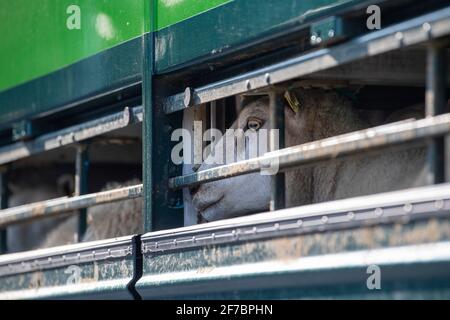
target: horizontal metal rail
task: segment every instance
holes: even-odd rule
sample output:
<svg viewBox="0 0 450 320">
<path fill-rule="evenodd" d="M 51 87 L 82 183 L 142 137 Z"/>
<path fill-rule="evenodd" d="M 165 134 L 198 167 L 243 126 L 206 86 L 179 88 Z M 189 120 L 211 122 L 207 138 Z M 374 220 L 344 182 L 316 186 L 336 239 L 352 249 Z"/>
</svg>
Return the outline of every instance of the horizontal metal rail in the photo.
<svg viewBox="0 0 450 320">
<path fill-rule="evenodd" d="M 143 192 L 143 187 L 141 183 L 140 185 L 131 186 L 112 190 L 95 193 L 72 197 L 66 197 L 39 202 L 1 210 L 0 211 L 0 227 L 3 227 L 36 219 L 63 214 L 77 214 L 77 210 L 90 207 L 113 202 L 141 197 Z"/>
<path fill-rule="evenodd" d="M 148 233 L 142 236 L 142 254 L 167 253 L 188 248 L 243 241 L 263 239 L 331 230 L 338 230 L 382 224 L 411 221 L 441 217 L 450 217 L 450 183 L 438 185 L 429 186 L 333 201 L 280 210 L 275 213 L 269 212 L 243 217 L 218 221 L 210 223 Z M 52 248 L 0 256 L 0 276 L 42 270 L 132 255 L 130 237 L 105 240 L 94 242 L 76 244 Z"/>
<path fill-rule="evenodd" d="M 142 250 L 144 254 L 162 253 L 200 246 L 229 243 L 294 235 L 372 226 L 382 224 L 402 223 L 439 217 L 450 217 L 450 183 L 396 191 L 332 201 L 279 210 L 275 213 L 271 212 L 213 222 L 206 224 L 149 233 L 142 236 Z"/>
<path fill-rule="evenodd" d="M 48 133 L 29 141 L 18 142 L 7 146 L 0 147 L 0 165 L 8 163 L 34 155 L 43 152 L 55 149 L 82 141 L 113 131 L 126 127 L 132 124 L 142 122 L 143 118 L 143 108 L 140 106 L 130 108 L 126 107 L 123 111 L 118 112 L 93 120 L 77 125 L 66 128 L 59 131 Z"/>
<path fill-rule="evenodd" d="M 299 257 L 288 262 L 277 260 L 235 265 L 221 265 L 208 268 L 206 272 L 201 272 L 197 269 L 180 272 L 156 273 L 144 275 L 137 284 L 138 293 L 146 299 L 164 299 L 178 297 L 201 297 L 213 293 L 221 292 L 224 297 L 236 297 L 238 292 L 255 290 L 259 291 L 281 289 L 286 294 L 289 288 L 302 289 L 296 296 L 314 297 L 314 289 L 321 288 L 340 288 L 334 292 L 323 293 L 321 297 L 333 298 L 349 295 L 355 290 L 358 298 L 365 296 L 372 299 L 378 295 L 392 298 L 396 295 L 389 295 L 389 291 L 395 291 L 394 287 L 362 292 L 354 289 L 366 285 L 369 265 L 377 265 L 382 271 L 383 285 L 396 282 L 401 284 L 404 290 L 407 284 L 412 295 L 421 288 L 417 285 L 425 280 L 449 279 L 450 271 L 450 242 L 439 242 L 430 244 L 411 245 L 391 248 L 385 248 L 303 257 Z M 347 285 L 347 293 L 342 291 L 343 285 Z M 422 291 L 415 298 L 423 297 Z"/>
<path fill-rule="evenodd" d="M 404 121 L 362 130 L 288 148 L 273 152 L 266 153 L 264 156 L 220 166 L 190 174 L 169 179 L 169 188 L 177 189 L 201 184 L 256 172 L 267 169 L 269 165 L 277 164 L 280 170 L 284 170 L 293 167 L 312 163 L 316 161 L 336 158 L 341 156 L 350 155 L 367 150 L 393 146 L 435 136 L 443 135 L 450 132 L 450 113 L 424 119 L 412 121 Z"/>
<path fill-rule="evenodd" d="M 0 277 L 13 274 L 17 274 L 55 268 L 100 261 L 132 256 L 132 236 L 121 237 L 121 238 L 102 240 L 93 242 L 74 244 L 57 247 L 4 255 L 0 256 Z"/>
<path fill-rule="evenodd" d="M 450 34 L 450 6 L 437 11 L 358 37 L 343 44 L 306 54 L 251 72 L 218 82 L 194 89 L 189 88 L 184 92 L 169 97 L 163 101 L 163 108 L 167 114 L 179 111 L 185 108 L 217 100 L 223 98 L 251 91 L 324 70 L 357 60 L 409 46 L 415 45 Z"/>
</svg>

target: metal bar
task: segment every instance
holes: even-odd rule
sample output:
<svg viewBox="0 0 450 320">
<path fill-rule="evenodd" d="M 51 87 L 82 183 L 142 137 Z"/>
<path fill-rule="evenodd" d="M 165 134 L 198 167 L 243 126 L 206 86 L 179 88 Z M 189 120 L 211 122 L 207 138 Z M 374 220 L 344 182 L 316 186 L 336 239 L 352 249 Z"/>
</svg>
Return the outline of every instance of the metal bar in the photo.
<svg viewBox="0 0 450 320">
<path fill-rule="evenodd" d="M 450 131 L 450 113 L 434 117 L 413 121 L 404 121 L 358 131 L 304 144 L 265 154 L 264 156 L 217 167 L 179 177 L 169 178 L 169 187 L 173 189 L 187 187 L 260 171 L 268 166 L 267 164 L 277 164 L 281 170 L 311 163 L 315 161 L 324 160 L 359 153 L 365 150 L 388 147 L 446 134 Z"/>
<path fill-rule="evenodd" d="M 419 298 L 424 297 L 424 292 L 441 292 L 441 297 L 445 298 L 449 292 L 442 289 L 450 274 L 450 241 L 433 243 L 383 248 L 377 248 L 312 256 L 257 262 L 252 261 L 244 264 L 215 265 L 206 272 L 198 272 L 198 268 L 182 270 L 183 272 L 156 272 L 145 274 L 137 284 L 138 292 L 146 299 L 187 299 L 209 297 L 220 292 L 220 299 L 230 299 L 238 297 L 246 297 L 245 293 L 257 293 L 249 297 L 258 296 L 261 292 L 282 291 L 285 298 L 290 290 L 296 290 L 294 298 L 303 297 L 309 299 L 322 290 L 322 298 L 364 297 L 368 299 L 385 298 L 387 293 L 391 299 L 398 297 L 396 288 L 402 288 L 400 296 L 405 297 L 407 293 L 418 293 L 412 297 Z M 375 265 L 381 269 L 383 289 L 370 292 L 366 287 L 369 267 Z M 442 280 L 442 287 L 436 286 L 436 281 Z M 428 290 L 424 290 L 424 281 L 428 281 Z"/>
<path fill-rule="evenodd" d="M 4 255 L 0 257 L 0 277 L 8 275 L 37 271 L 73 265 L 78 265 L 85 264 L 90 262 L 115 259 L 133 255 L 132 240 L 133 236 L 126 236 L 120 238 L 110 239 L 93 242 L 73 244 L 64 246 L 30 251 Z"/>
<path fill-rule="evenodd" d="M 280 93 L 274 92 L 269 93 L 270 105 L 270 129 L 271 127 L 270 136 L 270 151 L 276 151 L 285 147 L 285 124 L 284 101 L 283 97 Z M 281 209 L 285 207 L 285 172 L 279 172 L 271 176 L 271 191 L 270 210 L 273 211 Z"/>
<path fill-rule="evenodd" d="M 427 54 L 426 100 L 425 107 L 426 117 L 431 117 L 445 113 L 447 104 L 446 98 L 447 58 L 447 52 L 445 44 L 436 41 L 429 44 Z M 427 178 L 429 184 L 442 183 L 445 179 L 445 164 L 444 141 L 444 137 L 436 137 L 428 141 L 427 167 L 428 171 Z"/>
<path fill-rule="evenodd" d="M 191 104 L 185 105 L 184 101 L 185 93 L 180 93 L 167 98 L 163 103 L 164 110 L 168 114 L 179 111 L 185 108 L 258 89 L 310 74 L 364 58 L 384 53 L 407 46 L 411 46 L 450 34 L 450 6 L 425 15 L 358 37 L 343 44 L 306 54 L 254 71 L 191 90 Z"/>
<path fill-rule="evenodd" d="M 75 196 L 79 196 L 84 195 L 88 193 L 88 186 L 89 164 L 89 148 L 87 144 L 81 144 L 77 146 L 76 153 L 76 164 L 75 187 Z M 87 208 L 83 208 L 78 211 L 78 241 L 81 242 L 83 238 L 87 228 Z"/>
<path fill-rule="evenodd" d="M 154 99 L 154 87 L 153 76 L 155 68 L 154 63 L 155 41 L 155 32 L 144 33 L 143 40 L 142 96 L 145 117 L 144 118 L 142 129 L 143 151 L 143 184 L 144 188 L 143 203 L 143 219 L 144 223 L 143 230 L 148 231 L 154 230 L 155 225 L 154 220 L 155 213 L 153 209 L 154 201 L 154 197 L 153 186 L 155 182 L 154 166 L 153 162 L 154 152 L 154 132 L 156 124 L 154 120 L 154 112 L 155 108 Z M 146 1 L 144 7 L 144 15 L 152 24 L 151 30 L 155 30 L 155 19 L 153 19 L 153 12 L 155 12 L 155 5 L 154 1 Z"/>
<path fill-rule="evenodd" d="M 54 132 L 42 135 L 33 140 L 23 142 L 19 142 L 6 146 L 0 147 L 0 165 L 8 163 L 37 154 L 86 140 L 127 126 L 136 123 L 142 122 L 143 118 L 143 110 L 141 106 L 130 108 L 126 108 L 122 111 L 77 125 L 73 126 Z"/>
<path fill-rule="evenodd" d="M 270 212 L 186 227 L 148 233 L 142 236 L 142 254 L 148 254 L 175 251 L 190 247 L 196 247 L 215 244 L 278 237 L 289 235 L 310 233 L 327 230 L 338 230 L 372 225 L 393 223 L 450 216 L 450 183 L 429 186 L 314 204 L 278 211 L 276 216 Z M 131 237 L 118 238 L 89 243 L 82 243 L 59 247 L 0 256 L 0 276 L 18 273 L 96 261 L 132 254 Z"/>
<path fill-rule="evenodd" d="M 85 208 L 108 203 L 140 197 L 143 195 L 142 188 L 142 184 L 138 185 L 96 193 L 72 197 L 66 197 L 39 202 L 21 206 L 6 209 L 0 211 L 0 227 L 3 227 L 23 222 L 61 214 L 76 214 L 79 209 Z"/>
<path fill-rule="evenodd" d="M 4 209 L 8 207 L 8 199 L 9 195 L 8 184 L 8 169 L 4 167 L 0 167 L 0 209 Z M 8 253 L 6 252 L 8 251 L 7 244 L 7 228 L 0 228 L 0 254 Z"/>
<path fill-rule="evenodd" d="M 210 105 L 210 128 L 218 129 L 217 128 L 217 103 L 216 101 L 212 101 Z"/>
<path fill-rule="evenodd" d="M 437 217 L 450 217 L 450 183 L 422 187 L 326 202 L 279 210 L 276 215 L 270 212 L 219 221 L 177 229 L 149 233 L 142 236 L 144 254 L 182 250 L 187 248 L 261 239 L 336 230 L 355 228 L 383 224 L 401 223 L 423 219 L 429 219 Z"/>
</svg>

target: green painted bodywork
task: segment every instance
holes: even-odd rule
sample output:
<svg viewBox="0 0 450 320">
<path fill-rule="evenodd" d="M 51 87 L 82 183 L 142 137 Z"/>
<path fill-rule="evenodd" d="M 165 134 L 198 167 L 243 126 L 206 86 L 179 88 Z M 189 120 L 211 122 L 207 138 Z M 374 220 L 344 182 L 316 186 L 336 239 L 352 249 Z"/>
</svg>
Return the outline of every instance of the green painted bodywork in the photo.
<svg viewBox="0 0 450 320">
<path fill-rule="evenodd" d="M 341 11 L 365 2 L 365 0 L 318 0 L 310 1 L 288 0 L 281 1 L 265 0 L 254 1 L 242 0 L 234 0 L 215 9 L 160 30 L 156 33 L 155 62 L 156 73 L 163 73 L 171 71 L 187 64 L 193 64 L 201 58 L 205 59 L 224 54 L 242 46 L 247 46 L 252 43 L 264 40 L 271 36 L 275 36 L 311 22 L 326 16 L 337 14 Z"/>
<path fill-rule="evenodd" d="M 0 18 L 0 33 L 2 37 L 0 56 L 0 91 L 54 71 L 140 35 L 144 33 L 145 27 L 143 16 L 143 0 L 94 0 L 36 0 L 32 1 L 26 0 L 5 1 L 1 3 Z M 67 20 L 71 15 L 65 12 L 70 5 L 79 5 L 81 12 L 81 29 L 69 30 L 66 24 Z"/>
<path fill-rule="evenodd" d="M 145 0 L 33 0 L 20 0 L 10 1 L 2 0 L 0 6 L 0 33 L 2 37 L 2 42 L 0 50 L 0 91 L 1 91 L 57 70 L 129 40 L 138 37 L 152 30 L 151 16 L 145 14 Z M 196 0 L 176 1 L 158 0 L 157 7 L 156 28 L 161 29 L 228 1 L 229 0 L 218 0 L 200 1 Z M 76 5 L 80 8 L 81 28 L 70 30 L 67 26 L 67 21 L 73 15 L 66 10 L 70 5 Z"/>
<path fill-rule="evenodd" d="M 13 122 L 28 119 L 74 107 L 81 101 L 85 101 L 137 83 L 142 79 L 143 34 L 155 31 L 155 49 L 150 53 L 155 75 L 175 70 L 207 60 L 283 33 L 299 26 L 307 26 L 310 21 L 334 14 L 365 2 L 365 0 L 287 0 L 274 4 L 273 0 L 250 1 L 241 0 L 160 0 L 153 2 L 149 0 L 60 0 L 10 1 L 2 0 L 0 7 L 0 32 L 2 39 L 0 50 L 0 130 L 11 126 Z M 68 16 L 67 7 L 74 4 L 81 8 L 81 30 L 68 30 L 66 23 Z"/>
<path fill-rule="evenodd" d="M 167 27 L 175 24 L 184 20 L 192 17 L 200 13 L 207 11 L 212 8 L 219 6 L 226 3 L 234 1 L 234 0 L 162 0 L 157 0 L 156 9 L 156 17 L 155 26 L 156 30 L 160 30 Z"/>
</svg>

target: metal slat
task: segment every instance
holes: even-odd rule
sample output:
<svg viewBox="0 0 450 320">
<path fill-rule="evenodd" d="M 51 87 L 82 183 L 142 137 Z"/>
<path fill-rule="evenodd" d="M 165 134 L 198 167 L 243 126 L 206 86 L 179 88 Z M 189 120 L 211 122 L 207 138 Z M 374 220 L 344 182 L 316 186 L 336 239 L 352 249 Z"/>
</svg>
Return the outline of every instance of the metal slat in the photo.
<svg viewBox="0 0 450 320">
<path fill-rule="evenodd" d="M 293 297 L 311 297 L 320 292 L 319 297 L 336 298 L 340 296 L 373 297 L 382 296 L 399 299 L 395 292 L 414 297 L 414 293 L 420 292 L 417 296 L 423 298 L 424 294 L 421 290 L 432 288 L 437 279 L 444 283 L 450 274 L 450 242 L 441 242 L 431 244 L 411 245 L 392 248 L 386 248 L 293 258 L 289 262 L 277 260 L 245 263 L 236 265 L 217 265 L 202 272 L 197 269 L 144 275 L 136 286 L 140 295 L 146 299 L 183 297 L 181 299 L 198 298 L 234 299 L 245 297 L 252 293 L 264 291 L 266 298 L 270 291 L 281 290 L 284 298 L 290 290 L 297 290 Z M 369 276 L 368 271 L 369 266 L 377 266 L 381 270 L 382 290 L 370 291 L 366 285 Z M 448 281 L 445 288 L 433 288 L 442 299 L 448 291 Z M 394 282 L 398 286 L 388 286 Z M 402 292 L 407 284 L 408 290 Z M 346 285 L 346 290 L 341 289 Z"/>
<path fill-rule="evenodd" d="M 425 111 L 426 117 L 432 117 L 446 112 L 447 106 L 446 90 L 447 70 L 447 55 L 446 44 L 435 41 L 428 44 L 427 59 L 426 96 Z M 445 181 L 445 164 L 444 137 L 437 137 L 428 141 L 427 178 L 429 184 L 441 183 Z"/>
<path fill-rule="evenodd" d="M 132 299 L 128 285 L 133 278 L 134 268 L 133 270 L 135 246 L 134 237 L 128 236 L 115 239 L 92 242 L 6 255 L 0 256 L 0 299 L 90 299 L 95 298 L 106 299 L 111 298 Z"/>
<path fill-rule="evenodd" d="M 78 196 L 88 194 L 88 179 L 90 162 L 89 161 L 89 146 L 86 144 L 81 144 L 77 146 L 76 153 L 76 164 L 75 187 L 75 195 Z M 78 227 L 77 240 L 80 242 L 83 238 L 87 228 L 87 208 L 83 208 L 78 211 Z"/>
<path fill-rule="evenodd" d="M 269 94 L 270 106 L 270 151 L 273 152 L 285 148 L 285 123 L 284 100 L 282 94 L 276 92 L 272 92 Z M 271 191 L 270 210 L 273 211 L 285 208 L 285 172 L 280 172 L 271 176 Z"/>
<path fill-rule="evenodd" d="M 142 184 L 138 185 L 132 186 L 106 191 L 68 198 L 66 197 L 20 206 L 3 210 L 0 210 L 0 227 L 4 227 L 10 225 L 45 217 L 53 216 L 61 214 L 75 214 L 80 209 L 113 202 L 141 197 L 142 197 Z"/>
<path fill-rule="evenodd" d="M 214 222 L 203 225 L 199 225 L 172 230 L 150 233 L 142 236 L 142 248 L 144 254 L 159 253 L 200 246 L 238 242 L 284 236 L 346 229 L 401 222 L 408 222 L 420 219 L 429 219 L 435 217 L 450 217 L 450 183 L 438 185 L 423 187 L 327 202 L 280 210 L 275 213 L 272 212 Z"/>
<path fill-rule="evenodd" d="M 6 146 L 0 147 L 0 165 L 12 162 L 21 159 L 26 158 L 39 153 L 52 150 L 79 142 L 116 130 L 126 127 L 129 125 L 142 122 L 143 116 L 143 110 L 141 106 L 130 108 L 125 108 L 124 111 L 115 113 L 98 119 L 92 120 L 82 124 L 69 127 L 62 130 L 46 134 L 29 141 L 19 142 Z"/>
<path fill-rule="evenodd" d="M 351 155 L 366 150 L 392 146 L 450 133 L 450 113 L 434 117 L 413 121 L 404 121 L 362 130 L 288 148 L 278 151 L 268 153 L 261 157 L 251 159 L 213 168 L 183 176 L 169 179 L 169 186 L 174 189 L 186 187 L 256 172 L 266 168 L 269 163 L 277 163 L 281 171 L 288 168 L 308 164 L 314 161 L 330 159 L 347 155 Z"/>
<path fill-rule="evenodd" d="M 189 103 L 185 104 L 185 93 L 179 93 L 164 100 L 163 105 L 164 109 L 167 114 L 179 111 L 185 108 L 258 89 L 328 69 L 350 62 L 409 46 L 418 44 L 450 34 L 450 7 L 428 14 L 424 15 L 390 27 L 358 37 L 343 44 L 335 47 L 320 50 L 293 58 L 252 72 L 194 89 L 191 89 Z"/>
<path fill-rule="evenodd" d="M 8 181 L 8 168 L 2 167 L 0 167 L 0 210 L 2 209 L 6 209 L 8 206 L 8 201 L 9 195 L 8 184 L 7 179 Z M 8 233 L 6 228 L 1 228 L 0 226 L 0 254 L 7 253 L 8 249 L 7 243 L 7 239 Z"/>
<path fill-rule="evenodd" d="M 67 266 L 75 264 L 81 264 L 91 262 L 123 257 L 132 255 L 132 249 L 131 236 L 121 238 L 97 241 L 95 242 L 69 245 L 47 249 L 43 249 L 21 253 L 17 253 L 0 256 L 0 277 L 8 275 Z"/>
</svg>

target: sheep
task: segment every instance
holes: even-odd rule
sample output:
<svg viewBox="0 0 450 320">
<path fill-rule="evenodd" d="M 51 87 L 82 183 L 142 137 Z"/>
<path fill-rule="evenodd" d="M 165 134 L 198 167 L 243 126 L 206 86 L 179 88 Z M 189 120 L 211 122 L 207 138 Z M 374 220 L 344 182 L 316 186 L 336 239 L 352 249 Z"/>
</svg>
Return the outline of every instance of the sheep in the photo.
<svg viewBox="0 0 450 320">
<path fill-rule="evenodd" d="M 88 208 L 87 214 L 88 216 L 88 227 L 85 234 L 82 239 L 82 242 L 101 240 L 135 234 L 139 234 L 143 233 L 142 198 L 136 198 L 127 200 L 100 205 Z M 52 247 L 74 243 L 77 238 L 78 220 L 78 216 L 72 216 L 49 233 L 42 245 L 42 248 Z M 103 191 L 115 189 L 128 186 L 140 184 L 139 179 L 134 179 L 124 183 L 110 182 L 102 189 Z"/>
<path fill-rule="evenodd" d="M 426 185 L 426 173 L 425 166 L 426 150 L 424 146 L 391 151 L 387 150 L 370 156 L 365 155 L 349 159 L 336 159 L 310 166 L 293 169 L 286 172 L 286 203 L 288 207 L 333 200 L 354 196 L 365 195 L 418 186 Z M 285 105 L 286 147 L 293 146 L 367 128 L 372 125 L 353 107 L 351 100 L 332 90 L 316 89 L 298 89 L 293 91 L 300 104 L 300 109 L 296 111 Z M 270 192 L 270 176 L 254 173 L 223 180 L 207 183 L 191 190 L 193 204 L 199 216 L 199 221 L 205 222 L 245 215 L 269 210 Z M 269 129 L 269 99 L 265 97 L 249 103 L 241 112 L 232 127 L 245 130 Z M 398 111 L 386 120 L 397 121 L 412 117 L 419 118 L 423 115 L 414 108 L 406 112 Z M 214 152 L 200 166 L 199 171 L 217 166 L 220 160 L 213 157 L 221 156 L 221 152 Z M 231 152 L 235 145 L 225 144 L 225 152 Z M 223 148 L 224 143 L 223 138 L 216 144 L 215 148 Z M 241 153 L 238 158 L 245 158 Z"/>
<path fill-rule="evenodd" d="M 8 203 L 9 208 L 35 202 L 71 195 L 74 189 L 73 175 L 64 174 L 54 166 L 39 166 L 39 168 L 35 167 L 30 167 L 13 170 L 10 175 L 9 179 L 8 188 L 10 192 Z M 66 217 L 51 217 L 23 223 L 7 227 L 7 244 L 8 252 L 17 252 L 36 249 L 42 247 L 44 241 L 47 233 L 56 228 L 68 218 Z"/>
</svg>

